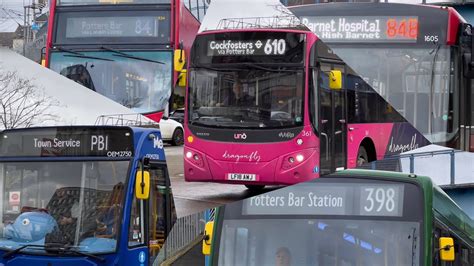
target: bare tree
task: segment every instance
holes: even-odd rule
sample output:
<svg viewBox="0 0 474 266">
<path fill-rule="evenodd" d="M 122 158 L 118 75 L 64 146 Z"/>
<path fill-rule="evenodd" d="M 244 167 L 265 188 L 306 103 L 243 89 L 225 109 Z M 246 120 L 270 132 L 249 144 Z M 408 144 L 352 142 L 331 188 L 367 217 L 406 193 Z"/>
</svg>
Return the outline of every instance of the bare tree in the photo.
<svg viewBox="0 0 474 266">
<path fill-rule="evenodd" d="M 55 120 L 58 118 L 49 112 L 50 108 L 58 104 L 55 100 L 45 94 L 43 89 L 36 86 L 32 80 L 20 77 L 17 72 L 0 71 L 0 127 L 7 129 L 23 127 L 30 127 L 35 124 L 41 122 Z"/>
</svg>

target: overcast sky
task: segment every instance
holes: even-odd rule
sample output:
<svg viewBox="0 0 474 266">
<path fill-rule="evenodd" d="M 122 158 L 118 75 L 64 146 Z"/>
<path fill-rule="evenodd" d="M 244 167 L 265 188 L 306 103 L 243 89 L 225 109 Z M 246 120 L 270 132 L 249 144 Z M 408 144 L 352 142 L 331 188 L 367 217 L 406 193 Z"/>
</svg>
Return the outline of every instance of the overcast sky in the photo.
<svg viewBox="0 0 474 266">
<path fill-rule="evenodd" d="M 212 0 L 211 4 L 201 25 L 200 31 L 213 30 L 217 28 L 221 20 L 225 18 L 249 18 L 262 17 L 285 16 L 281 11 L 287 9 L 281 4 L 279 0 Z"/>
<path fill-rule="evenodd" d="M 15 30 L 18 26 L 18 24 L 23 24 L 23 18 L 24 10 L 22 6 L 31 4 L 31 0 L 0 0 L 0 32 L 10 32 Z"/>
</svg>

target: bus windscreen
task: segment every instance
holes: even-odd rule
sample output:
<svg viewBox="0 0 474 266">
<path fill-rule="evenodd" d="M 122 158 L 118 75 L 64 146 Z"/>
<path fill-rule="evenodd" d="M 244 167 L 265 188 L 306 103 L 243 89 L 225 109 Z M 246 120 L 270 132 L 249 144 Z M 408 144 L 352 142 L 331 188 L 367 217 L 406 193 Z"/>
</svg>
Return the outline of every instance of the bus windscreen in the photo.
<svg viewBox="0 0 474 266">
<path fill-rule="evenodd" d="M 106 128 L 99 129 L 81 128 L 38 128 L 40 129 L 16 130 L 3 132 L 0 137 L 0 156 L 9 157 L 16 157 L 20 156 L 33 157 L 45 157 L 86 156 L 101 157 L 128 158 L 132 157 L 134 148 L 133 141 L 133 134 L 131 129 L 125 128 L 114 129 Z"/>
</svg>

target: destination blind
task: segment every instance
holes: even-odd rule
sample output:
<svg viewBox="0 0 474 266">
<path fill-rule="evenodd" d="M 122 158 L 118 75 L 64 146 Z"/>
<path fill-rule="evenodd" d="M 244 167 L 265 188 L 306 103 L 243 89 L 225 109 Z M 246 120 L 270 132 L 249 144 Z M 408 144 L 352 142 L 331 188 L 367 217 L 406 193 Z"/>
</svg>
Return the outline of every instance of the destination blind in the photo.
<svg viewBox="0 0 474 266">
<path fill-rule="evenodd" d="M 244 201 L 242 212 L 243 215 L 343 215 L 366 216 L 383 216 L 398 217 L 403 216 L 404 190 L 404 184 L 350 183 L 336 183 L 332 184 L 324 183 L 313 183 L 306 185 L 297 185 L 250 198 Z"/>
<path fill-rule="evenodd" d="M 213 40 L 208 42 L 207 56 L 233 56 L 248 55 L 271 56 L 284 56 L 287 51 L 287 43 L 285 39 L 278 39 L 268 38 L 270 39 L 246 40 L 247 41 L 239 40 L 227 40 L 217 41 Z"/>
<path fill-rule="evenodd" d="M 66 128 L 54 128 L 34 129 L 7 131 L 2 133 L 0 137 L 0 156 L 5 157 L 16 157 L 20 156 L 35 157 L 56 157 L 79 156 L 93 156 L 123 158 L 128 158 L 133 156 L 133 134 L 131 130 L 127 128 L 110 129 L 110 128 Z"/>
<path fill-rule="evenodd" d="M 193 65 L 221 64 L 230 63 L 283 63 L 295 63 L 302 64 L 304 56 L 304 51 L 305 35 L 300 33 L 284 32 L 242 31 L 244 32 L 233 32 L 210 34 L 204 34 L 197 37 L 193 45 L 192 57 L 191 61 Z"/>
<path fill-rule="evenodd" d="M 171 36 L 171 24 L 170 11 L 164 10 L 148 10 L 144 11 L 101 11 L 79 12 L 68 12 L 64 11 L 58 13 L 57 34 L 55 42 L 59 44 L 94 43 L 135 43 L 139 42 L 152 43 L 169 43 Z"/>
<path fill-rule="evenodd" d="M 301 22 L 305 25 L 319 37 L 324 41 L 335 42 L 389 42 L 416 43 L 419 35 L 419 21 L 417 16 L 343 16 L 339 17 L 335 16 L 328 17 L 320 16 L 310 16 L 308 17 L 301 17 Z"/>
</svg>

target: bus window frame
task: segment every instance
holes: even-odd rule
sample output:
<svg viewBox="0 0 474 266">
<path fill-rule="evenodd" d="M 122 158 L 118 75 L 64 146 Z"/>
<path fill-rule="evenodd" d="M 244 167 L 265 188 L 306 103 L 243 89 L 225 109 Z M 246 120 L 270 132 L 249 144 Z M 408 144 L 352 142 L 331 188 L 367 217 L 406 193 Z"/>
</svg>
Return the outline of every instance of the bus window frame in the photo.
<svg viewBox="0 0 474 266">
<path fill-rule="evenodd" d="M 366 183 L 379 182 L 382 184 L 392 183 L 397 184 L 412 184 L 419 193 L 417 198 L 420 199 L 420 204 L 422 211 L 418 210 L 419 216 L 404 220 L 405 214 L 401 217 L 370 216 L 338 215 L 310 215 L 298 216 L 298 218 L 305 219 L 324 219 L 350 220 L 395 221 L 409 221 L 419 223 L 419 236 L 420 240 L 419 253 L 419 266 L 424 265 L 425 261 L 424 252 L 427 244 L 426 241 L 425 229 L 428 217 L 425 215 L 427 210 L 424 185 L 414 180 L 394 180 L 389 177 L 377 176 L 373 177 L 354 175 L 349 175 L 345 176 L 329 176 L 321 177 L 312 181 L 307 182 L 315 183 L 319 180 L 326 180 L 320 182 L 331 183 L 330 179 L 339 179 L 340 181 L 349 180 L 358 180 L 353 183 L 359 183 L 361 180 Z M 292 216 L 290 215 L 242 215 L 243 204 L 244 200 L 219 207 L 216 217 L 217 225 L 215 222 L 211 251 L 211 265 L 218 265 L 219 256 L 219 252 L 221 244 L 222 230 L 225 220 L 226 209 L 232 210 L 232 217 L 227 217 L 228 220 L 249 220 L 284 219 Z M 405 189 L 404 194 L 405 196 L 410 194 L 409 189 Z M 403 206 L 408 205 L 408 201 L 405 201 Z M 430 236 L 432 239 L 432 234 L 430 231 Z M 341 182 L 335 182 L 336 184 Z M 418 218 L 423 220 L 418 220 Z"/>
<path fill-rule="evenodd" d="M 143 46 L 127 45 L 126 48 L 118 48 L 119 51 L 127 53 L 128 52 L 134 52 L 151 53 L 155 52 L 170 53 L 171 55 L 170 67 L 169 71 L 171 72 L 171 81 L 170 96 L 168 102 L 171 100 L 174 92 L 175 86 L 173 78 L 175 71 L 174 72 L 173 51 L 166 47 L 160 47 L 164 45 L 155 45 L 158 47 L 152 48 L 148 43 L 146 47 L 150 47 L 150 49 L 144 49 Z M 51 50 L 49 60 L 49 64 L 50 64 L 49 68 L 51 69 L 51 64 L 53 63 L 52 58 L 54 54 L 58 53 L 62 53 L 67 55 L 67 53 L 59 50 Z M 81 52 L 100 52 L 113 53 L 113 52 L 97 50 L 84 50 L 84 47 L 80 47 L 83 49 L 76 51 Z M 164 110 L 151 110 L 141 114 L 143 115 L 152 114 L 163 111 Z M 100 93 L 98 93 L 110 100 L 115 101 L 104 95 Z M 132 49 L 138 48 L 143 50 L 137 51 Z"/>
<path fill-rule="evenodd" d="M 132 202 L 136 199 L 138 204 L 140 201 L 140 206 L 144 209 L 143 216 L 139 216 L 143 221 L 144 230 L 144 234 L 143 239 L 144 239 L 144 243 L 136 245 L 130 245 L 129 239 L 127 245 L 128 250 L 133 250 L 139 248 L 147 248 L 149 253 L 151 251 L 149 244 L 151 234 L 149 229 L 150 225 L 150 218 L 149 220 L 150 212 L 150 204 L 151 197 L 146 200 L 139 200 L 135 198 L 135 193 L 133 193 L 133 198 Z M 167 163 L 163 161 L 155 160 L 150 160 L 148 170 L 153 169 L 162 169 L 164 174 L 165 180 L 166 185 L 171 189 L 171 182 L 169 178 Z M 165 214 L 166 222 L 165 239 L 171 230 L 172 226 L 171 217 L 172 212 L 171 203 L 172 197 L 169 193 L 165 196 L 167 201 L 165 204 Z M 127 235 L 129 235 L 132 230 L 130 222 L 127 226 Z M 138 162 L 136 169 L 138 172 L 140 169 L 141 162 Z M 128 215 L 130 216 L 132 209 L 130 209 L 130 213 Z"/>
<path fill-rule="evenodd" d="M 147 258 L 151 259 L 151 254 L 152 249 L 150 247 L 149 243 L 151 240 L 151 229 L 150 231 L 151 221 L 150 216 L 151 214 L 150 209 L 152 197 L 152 191 L 150 188 L 150 197 L 145 203 L 145 214 L 147 218 L 145 220 L 145 228 L 146 240 L 145 245 L 148 249 L 149 257 Z M 166 193 L 165 197 L 165 201 L 164 216 L 166 220 L 165 237 L 164 242 L 171 231 L 173 225 L 172 221 L 172 210 L 171 205 L 173 200 L 171 194 Z M 171 192 L 171 181 L 169 178 L 169 174 L 168 170 L 167 163 L 162 161 L 156 160 L 151 160 L 148 169 L 149 171 L 155 169 L 159 169 L 163 171 L 165 181 L 165 185 L 169 191 L 167 192 Z M 158 257 L 159 250 L 157 255 Z"/>
<path fill-rule="evenodd" d="M 0 163 L 17 163 L 40 162 L 89 162 L 122 161 L 128 161 L 128 169 L 125 178 L 124 187 L 128 189 L 131 178 L 131 171 L 133 168 L 134 156 L 127 159 L 110 157 L 92 157 L 88 156 L 80 157 L 81 156 L 73 157 L 66 157 L 50 157 L 51 159 L 45 159 L 45 157 L 9 157 L 5 159 L 0 159 Z M 120 230 L 117 234 L 115 249 L 114 251 L 107 252 L 87 253 L 89 254 L 98 255 L 96 256 L 106 255 L 117 254 L 120 248 L 123 234 L 125 230 L 126 231 L 123 225 L 119 226 Z M 123 208 L 120 214 L 121 221 L 125 215 L 125 208 L 127 203 L 128 193 L 125 189 L 122 200 L 122 204 Z M 37 256 L 39 255 L 43 257 L 56 256 L 55 254 L 29 252 L 27 250 L 23 250 L 19 253 L 23 254 Z M 1 194 L 3 194 L 4 186 L 4 182 L 1 182 L 0 187 L 2 190 Z M 6 252 L 14 250 L 12 249 L 8 249 L 0 248 L 0 250 Z M 3 176 L 4 181 L 5 180 L 5 176 Z"/>
</svg>

